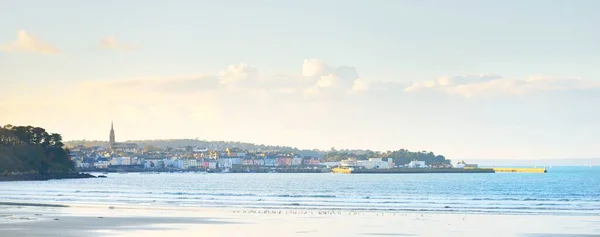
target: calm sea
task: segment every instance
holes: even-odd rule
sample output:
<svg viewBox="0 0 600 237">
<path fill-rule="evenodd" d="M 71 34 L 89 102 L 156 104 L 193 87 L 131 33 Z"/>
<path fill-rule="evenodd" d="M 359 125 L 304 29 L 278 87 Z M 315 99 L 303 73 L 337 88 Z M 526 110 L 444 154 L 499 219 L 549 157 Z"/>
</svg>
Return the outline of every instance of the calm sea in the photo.
<svg viewBox="0 0 600 237">
<path fill-rule="evenodd" d="M 0 182 L 0 202 L 54 203 L 71 204 L 94 204 L 213 207 L 254 208 L 275 208 L 368 210 L 408 212 L 412 211 L 509 214 L 551 214 L 600 215 L 600 167 L 553 167 L 545 174 L 511 173 L 483 174 L 361 174 L 350 175 L 334 174 L 205 174 L 185 173 L 163 174 L 108 174 L 106 179 L 91 179 L 13 182 Z"/>
</svg>

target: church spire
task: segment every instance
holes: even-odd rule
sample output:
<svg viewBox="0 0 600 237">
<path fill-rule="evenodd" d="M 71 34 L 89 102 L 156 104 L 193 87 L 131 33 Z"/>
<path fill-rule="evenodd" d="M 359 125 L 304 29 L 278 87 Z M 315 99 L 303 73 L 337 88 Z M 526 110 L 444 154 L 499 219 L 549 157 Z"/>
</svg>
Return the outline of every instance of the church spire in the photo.
<svg viewBox="0 0 600 237">
<path fill-rule="evenodd" d="M 109 136 L 109 149 L 111 149 L 112 151 L 113 145 L 115 142 L 115 133 L 113 123 L 113 121 L 111 121 L 111 128 Z"/>
</svg>

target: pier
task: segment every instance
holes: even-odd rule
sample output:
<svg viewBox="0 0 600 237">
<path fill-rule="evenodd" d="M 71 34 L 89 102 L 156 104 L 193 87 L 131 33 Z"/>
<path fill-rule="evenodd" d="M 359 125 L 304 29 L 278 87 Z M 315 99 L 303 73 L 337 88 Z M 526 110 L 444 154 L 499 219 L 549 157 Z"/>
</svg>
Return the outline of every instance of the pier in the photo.
<svg viewBox="0 0 600 237">
<path fill-rule="evenodd" d="M 502 172 L 503 173 L 507 173 L 505 172 L 512 173 L 547 173 L 547 171 L 545 167 L 543 168 L 493 168 L 494 171 L 498 173 Z"/>
</svg>

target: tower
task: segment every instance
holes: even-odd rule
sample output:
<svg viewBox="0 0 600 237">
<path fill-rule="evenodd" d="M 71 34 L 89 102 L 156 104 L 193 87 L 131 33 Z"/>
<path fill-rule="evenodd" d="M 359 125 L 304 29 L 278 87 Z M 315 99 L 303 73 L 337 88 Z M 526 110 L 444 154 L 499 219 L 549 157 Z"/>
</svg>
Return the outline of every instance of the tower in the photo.
<svg viewBox="0 0 600 237">
<path fill-rule="evenodd" d="M 111 123 L 111 128 L 109 138 L 109 149 L 112 150 L 113 146 L 113 145 L 115 142 L 115 134 L 112 120 Z"/>
</svg>

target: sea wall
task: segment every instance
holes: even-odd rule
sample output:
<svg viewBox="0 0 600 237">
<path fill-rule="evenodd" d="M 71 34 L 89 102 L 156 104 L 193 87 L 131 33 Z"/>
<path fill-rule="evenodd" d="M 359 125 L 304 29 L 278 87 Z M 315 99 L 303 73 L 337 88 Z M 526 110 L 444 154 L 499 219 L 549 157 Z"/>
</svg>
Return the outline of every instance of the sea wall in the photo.
<svg viewBox="0 0 600 237">
<path fill-rule="evenodd" d="M 492 169 L 496 172 L 501 172 L 520 173 L 547 173 L 546 168 L 494 168 Z"/>
<path fill-rule="evenodd" d="M 434 169 L 428 168 L 396 168 L 392 169 L 354 169 L 351 174 L 379 174 L 402 173 L 495 173 L 494 169 L 477 168 L 479 169 L 470 169 L 448 168 L 439 168 Z"/>
</svg>

